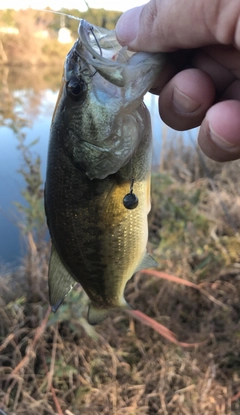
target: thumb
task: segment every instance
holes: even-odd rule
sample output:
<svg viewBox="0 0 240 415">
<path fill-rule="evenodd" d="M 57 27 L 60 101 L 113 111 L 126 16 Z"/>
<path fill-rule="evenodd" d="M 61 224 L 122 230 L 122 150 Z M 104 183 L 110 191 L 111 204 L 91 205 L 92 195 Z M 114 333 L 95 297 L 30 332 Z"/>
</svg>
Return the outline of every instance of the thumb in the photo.
<svg viewBox="0 0 240 415">
<path fill-rule="evenodd" d="M 176 7 L 178 7 L 178 3 L 188 2 L 188 0 L 173 0 L 169 2 L 169 0 L 150 0 L 147 4 L 130 9 L 123 14 L 118 21 L 116 27 L 116 35 L 119 42 L 123 46 L 127 45 L 131 49 L 136 51 L 157 52 L 168 52 L 177 49 L 177 45 L 170 46 L 168 36 L 173 41 L 177 23 L 176 21 L 177 15 Z M 169 7 L 169 3 L 171 3 L 171 7 Z M 176 11 L 174 13 L 172 8 Z"/>
<path fill-rule="evenodd" d="M 126 46 L 135 51 L 158 52 L 171 51 L 176 49 L 176 47 L 169 47 L 169 45 L 165 45 L 164 34 L 164 22 L 166 18 L 169 18 L 169 7 L 167 4 L 169 1 L 150 0 L 147 4 L 133 8 L 125 12 L 118 21 L 116 27 L 116 35 L 118 40 L 121 45 Z M 167 26 L 170 22 L 165 22 Z M 175 0 L 171 1 L 175 4 Z"/>
<path fill-rule="evenodd" d="M 140 28 L 143 18 L 142 13 L 144 13 L 144 8 L 148 7 L 148 4 L 136 7 L 126 11 L 119 19 L 116 25 L 116 36 L 119 42 L 123 46 L 128 46 L 133 47 L 134 50 L 138 50 L 139 37 L 143 37 L 143 41 L 140 41 L 142 47 L 142 51 L 144 51 L 143 48 L 147 46 L 146 43 L 148 42 L 144 42 L 144 36 L 140 36 Z"/>
<path fill-rule="evenodd" d="M 158 52 L 168 52 L 180 49 L 196 48 L 219 43 L 226 44 L 237 43 L 238 47 L 240 43 L 237 27 L 240 25 L 240 5 L 239 0 L 221 0 L 223 1 L 215 0 L 199 0 L 195 1 L 183 0 L 151 0 L 146 4 L 126 11 L 120 18 L 116 26 L 116 34 L 119 44 L 126 45 L 131 49 L 135 51 Z"/>
<path fill-rule="evenodd" d="M 123 14 L 118 21 L 116 27 L 116 35 L 118 40 L 121 45 L 126 46 L 135 51 L 156 52 L 167 52 L 175 50 L 180 46 L 174 45 L 174 40 L 177 28 L 179 24 L 178 20 L 182 18 L 179 14 L 179 9 L 184 6 L 183 3 L 189 3 L 189 0 L 160 0 L 150 0 L 147 4 L 130 9 Z M 182 36 L 182 33 L 177 33 L 178 38 Z M 184 16 L 186 16 L 186 11 L 184 11 Z M 186 31 L 186 27 L 184 24 L 184 28 Z M 188 4 L 188 11 L 190 7 Z M 169 44 L 170 41 L 173 45 Z"/>
</svg>

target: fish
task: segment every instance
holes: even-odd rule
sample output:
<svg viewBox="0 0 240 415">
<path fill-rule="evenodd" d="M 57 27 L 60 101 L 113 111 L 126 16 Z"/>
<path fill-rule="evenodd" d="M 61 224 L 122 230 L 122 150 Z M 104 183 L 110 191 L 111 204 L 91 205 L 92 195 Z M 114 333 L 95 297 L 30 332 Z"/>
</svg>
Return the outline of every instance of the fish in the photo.
<svg viewBox="0 0 240 415">
<path fill-rule="evenodd" d="M 148 236 L 148 226 L 147 217 L 150 210 L 150 180 L 151 174 L 152 140 L 150 115 L 143 101 L 144 94 L 151 88 L 159 75 L 166 61 L 165 54 L 134 53 L 119 45 L 114 32 L 93 25 L 81 18 L 78 30 L 78 38 L 66 57 L 64 67 L 61 87 L 53 115 L 51 124 L 44 198 L 46 217 L 52 243 L 48 277 L 50 303 L 53 311 L 57 310 L 76 283 L 80 283 L 90 300 L 87 317 L 89 324 L 98 324 L 109 315 L 113 309 L 131 308 L 124 298 L 125 283 L 139 270 L 158 266 L 156 262 L 146 251 Z"/>
</svg>

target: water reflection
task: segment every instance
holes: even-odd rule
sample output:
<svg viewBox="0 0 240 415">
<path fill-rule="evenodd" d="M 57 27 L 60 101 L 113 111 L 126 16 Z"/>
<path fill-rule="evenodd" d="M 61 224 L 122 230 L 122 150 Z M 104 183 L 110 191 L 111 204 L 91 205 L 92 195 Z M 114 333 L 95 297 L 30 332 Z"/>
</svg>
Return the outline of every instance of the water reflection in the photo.
<svg viewBox="0 0 240 415">
<path fill-rule="evenodd" d="M 62 68 L 52 68 L 36 69 L 27 70 L 8 67 L 0 67 L 0 143 L 1 147 L 0 156 L 0 262 L 10 262 L 17 263 L 19 259 L 24 252 L 24 245 L 21 241 L 20 232 L 15 223 L 20 219 L 17 210 L 14 206 L 14 201 L 24 202 L 21 194 L 21 190 L 25 185 L 23 177 L 17 172 L 22 164 L 21 154 L 17 149 L 18 144 L 16 132 L 20 131 L 26 135 L 26 142 L 29 143 L 39 137 L 39 142 L 34 146 L 33 151 L 40 155 L 42 160 L 42 174 L 44 178 L 46 167 L 46 158 L 51 117 L 55 103 L 60 84 Z"/>
<path fill-rule="evenodd" d="M 49 68 L 32 68 L 28 70 L 19 68 L 0 67 L 0 181 L 0 262 L 10 262 L 17 263 L 24 252 L 24 245 L 21 241 L 20 233 L 16 225 L 19 215 L 14 205 L 16 201 L 24 203 L 21 192 L 25 185 L 23 177 L 17 172 L 22 164 L 21 154 L 17 149 L 18 144 L 16 132 L 20 131 L 26 134 L 26 142 L 29 143 L 38 138 L 38 143 L 33 147 L 33 151 L 39 155 L 42 161 L 41 168 L 43 180 L 45 177 L 46 161 L 49 133 L 51 118 L 60 85 L 62 71 L 61 67 Z M 146 103 L 150 109 L 152 118 L 154 142 L 153 164 L 158 165 L 160 160 L 162 136 L 171 135 L 171 129 L 166 130 L 159 118 L 158 112 L 157 97 L 147 93 Z"/>
</svg>

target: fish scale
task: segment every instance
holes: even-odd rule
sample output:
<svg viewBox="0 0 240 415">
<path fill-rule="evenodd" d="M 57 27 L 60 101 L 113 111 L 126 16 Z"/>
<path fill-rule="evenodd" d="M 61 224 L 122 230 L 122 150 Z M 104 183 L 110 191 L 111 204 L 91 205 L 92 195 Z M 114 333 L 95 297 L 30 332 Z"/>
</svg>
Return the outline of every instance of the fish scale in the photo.
<svg viewBox="0 0 240 415">
<path fill-rule="evenodd" d="M 148 229 L 147 218 L 150 208 L 150 179 L 152 143 L 150 117 L 147 109 L 142 102 L 144 93 L 151 87 L 164 61 L 164 55 L 138 54 L 131 65 L 132 54 L 127 58 L 127 52 L 124 48 L 125 62 L 118 58 L 114 61 L 104 58 L 104 50 L 98 55 L 91 45 L 96 36 L 100 36 L 97 43 L 107 44 L 107 31 L 102 39 L 100 27 L 95 29 L 85 21 L 80 21 L 79 38 L 67 56 L 64 68 L 63 81 L 54 113 L 51 128 L 45 191 L 45 207 L 48 225 L 52 241 L 52 249 L 49 267 L 49 282 L 50 302 L 55 312 L 68 293 L 78 281 L 88 295 L 90 301 L 88 320 L 91 324 L 96 324 L 106 317 L 111 310 L 129 306 L 124 299 L 125 285 L 135 272 L 140 269 L 157 266 L 156 262 L 146 252 Z M 123 203 L 124 196 L 130 192 L 131 185 L 139 202 L 135 209 L 127 209 Z M 117 50 L 121 55 L 121 46 L 112 40 L 113 36 L 111 31 L 112 56 L 117 56 Z"/>
</svg>

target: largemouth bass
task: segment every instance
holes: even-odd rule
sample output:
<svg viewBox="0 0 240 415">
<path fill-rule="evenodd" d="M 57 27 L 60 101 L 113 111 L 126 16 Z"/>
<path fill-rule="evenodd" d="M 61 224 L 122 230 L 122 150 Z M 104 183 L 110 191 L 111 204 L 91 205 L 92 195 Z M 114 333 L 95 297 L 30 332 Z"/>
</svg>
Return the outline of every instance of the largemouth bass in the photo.
<svg viewBox="0 0 240 415">
<path fill-rule="evenodd" d="M 143 96 L 154 83 L 165 62 L 164 54 L 131 53 L 117 43 L 114 32 L 93 26 L 81 19 L 79 27 L 79 37 L 66 58 L 61 89 L 52 119 L 45 190 L 45 207 L 48 225 L 52 241 L 52 248 L 49 266 L 49 290 L 51 307 L 55 312 L 76 282 L 80 283 L 90 299 L 88 318 L 89 323 L 95 324 L 104 319 L 111 309 L 128 306 L 124 298 L 124 290 L 127 282 L 137 270 L 156 266 L 156 262 L 146 252 L 148 233 L 147 215 L 150 209 L 150 177 L 152 142 L 150 117 L 147 109 L 143 103 Z"/>
</svg>

